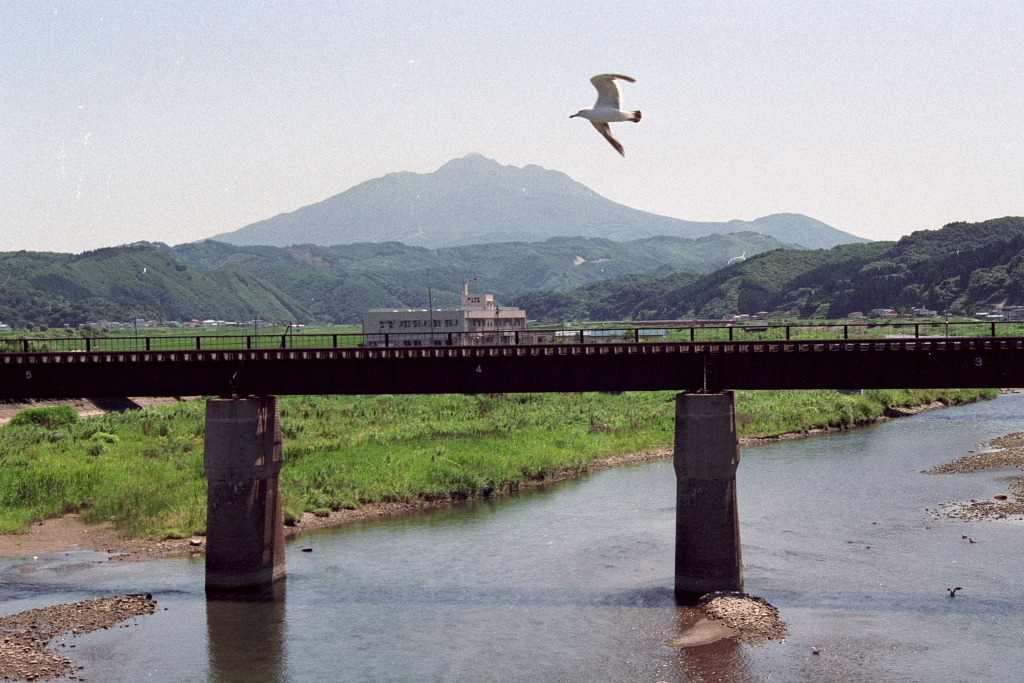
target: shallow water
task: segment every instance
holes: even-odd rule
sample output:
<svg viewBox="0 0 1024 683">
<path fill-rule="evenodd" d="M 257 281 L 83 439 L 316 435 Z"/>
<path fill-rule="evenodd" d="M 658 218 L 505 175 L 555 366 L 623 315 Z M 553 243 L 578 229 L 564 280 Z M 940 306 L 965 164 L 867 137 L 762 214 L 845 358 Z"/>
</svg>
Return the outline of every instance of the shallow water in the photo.
<svg viewBox="0 0 1024 683">
<path fill-rule="evenodd" d="M 0 560 L 1 613 L 107 595 L 149 592 L 159 601 L 157 614 L 136 619 L 131 627 L 64 639 L 87 681 L 538 681 L 557 682 L 756 681 L 967 681 L 1006 677 L 1023 663 L 1024 594 L 1017 582 L 1024 543 L 1024 523 L 1008 521 L 965 522 L 933 518 L 929 511 L 948 501 L 981 498 L 1004 492 L 1016 469 L 956 475 L 923 475 L 919 471 L 961 457 L 985 440 L 1024 429 L 1024 395 L 1012 394 L 987 403 L 936 411 L 857 431 L 745 449 L 738 477 L 746 590 L 775 604 L 790 627 L 786 642 L 752 646 L 725 641 L 683 651 L 663 645 L 696 618 L 672 600 L 675 477 L 669 461 L 612 470 L 522 496 L 308 534 L 288 546 L 288 578 L 276 601 L 257 603 L 205 601 L 202 560 L 176 559 L 142 563 L 109 562 L 98 553 L 63 553 L 32 560 Z M 952 600 L 946 588 L 963 587 Z"/>
</svg>

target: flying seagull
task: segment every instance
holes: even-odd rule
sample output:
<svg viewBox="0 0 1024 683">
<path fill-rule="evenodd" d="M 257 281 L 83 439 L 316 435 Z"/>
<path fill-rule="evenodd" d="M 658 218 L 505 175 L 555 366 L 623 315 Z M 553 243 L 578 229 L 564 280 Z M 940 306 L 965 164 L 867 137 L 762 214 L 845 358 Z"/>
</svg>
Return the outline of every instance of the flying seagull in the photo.
<svg viewBox="0 0 1024 683">
<path fill-rule="evenodd" d="M 727 265 L 732 263 L 736 261 L 745 261 L 745 250 L 742 255 L 728 260 Z"/>
<path fill-rule="evenodd" d="M 569 117 L 580 117 L 589 120 L 592 124 L 620 154 L 624 156 L 624 149 L 620 141 L 613 136 L 610 129 L 609 123 L 626 121 L 637 122 L 641 120 L 641 110 L 625 111 L 620 109 L 621 94 L 616 80 L 622 80 L 633 83 L 635 79 L 624 75 L 616 74 L 599 74 L 590 79 L 598 92 L 598 98 L 593 108 L 582 109 Z"/>
</svg>

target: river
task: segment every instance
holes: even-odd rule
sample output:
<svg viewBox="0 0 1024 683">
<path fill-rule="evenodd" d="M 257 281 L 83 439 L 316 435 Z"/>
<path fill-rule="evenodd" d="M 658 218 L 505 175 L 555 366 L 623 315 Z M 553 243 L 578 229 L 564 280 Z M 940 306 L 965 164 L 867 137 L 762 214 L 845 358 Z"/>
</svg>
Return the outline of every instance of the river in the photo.
<svg viewBox="0 0 1024 683">
<path fill-rule="evenodd" d="M 1024 592 L 1020 584 L 1024 523 L 1017 521 L 963 522 L 935 517 L 930 511 L 949 501 L 984 499 L 1005 491 L 1019 470 L 997 470 L 955 475 L 924 475 L 921 470 L 960 458 L 986 440 L 1024 429 L 1024 394 L 1010 394 L 993 401 L 931 412 L 849 432 L 744 449 L 737 481 L 747 591 L 774 604 L 788 624 L 788 639 L 754 647 L 729 640 L 685 651 L 664 645 L 697 617 L 672 599 L 675 478 L 669 460 L 611 470 L 514 497 L 459 506 L 401 519 L 375 521 L 305 535 L 287 547 L 288 577 L 275 602 L 206 602 L 201 558 L 144 562 L 105 561 L 104 554 L 79 552 L 0 562 L 0 612 L 5 613 L 107 595 L 149 592 L 159 601 L 157 614 L 136 619 L 129 627 L 58 639 L 53 648 L 72 657 L 89 681 L 199 681 L 532 682 L 861 681 L 866 682 L 1011 680 L 1024 662 Z M 952 599 L 947 588 L 962 587 Z"/>
</svg>

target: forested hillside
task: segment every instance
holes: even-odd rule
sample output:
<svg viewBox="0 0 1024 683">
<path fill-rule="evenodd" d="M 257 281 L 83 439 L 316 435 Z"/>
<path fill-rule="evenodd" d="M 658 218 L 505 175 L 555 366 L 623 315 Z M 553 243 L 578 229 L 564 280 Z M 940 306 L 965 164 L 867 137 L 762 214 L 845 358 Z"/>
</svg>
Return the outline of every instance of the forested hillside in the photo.
<svg viewBox="0 0 1024 683">
<path fill-rule="evenodd" d="M 183 265 L 149 246 L 128 246 L 96 250 L 77 255 L 37 252 L 0 253 L 0 321 L 16 326 L 38 325 L 57 326 L 95 320 L 169 319 L 178 320 L 214 316 L 229 320 L 249 320 L 255 310 L 267 319 L 292 321 L 302 310 L 292 297 L 243 272 L 201 272 Z"/>
<path fill-rule="evenodd" d="M 647 280 L 639 288 L 635 279 L 622 278 L 568 292 L 533 292 L 514 301 L 541 320 L 719 318 L 727 315 L 798 309 L 805 316 L 840 318 L 851 312 L 882 308 L 908 309 L 918 307 L 969 315 L 979 307 L 1024 304 L 1024 218 L 1009 217 L 974 224 L 954 223 L 936 231 L 918 231 L 896 242 L 840 245 L 831 249 L 806 251 L 780 250 L 764 253 L 698 278 L 671 278 Z"/>
<path fill-rule="evenodd" d="M 524 307 L 530 318 L 553 322 L 581 320 L 711 318 L 763 311 L 796 310 L 803 316 L 836 318 L 875 308 L 923 308 L 971 315 L 979 306 L 1024 305 L 1024 218 L 1002 218 L 975 224 L 955 223 L 938 230 L 916 232 L 896 242 L 849 244 L 821 250 L 781 249 L 771 237 L 750 232 L 694 239 L 658 237 L 624 242 L 593 238 L 556 238 L 537 243 L 509 243 L 430 249 L 395 243 L 287 247 L 238 247 L 212 241 L 178 246 L 139 244 L 72 255 L 34 252 L 0 253 L 0 321 L 15 325 L 57 325 L 103 320 L 215 318 L 242 321 L 256 316 L 279 323 L 358 322 L 366 309 L 378 307 L 425 307 L 431 294 L 435 307 L 455 306 L 463 281 L 475 291 L 495 294 L 500 304 Z"/>
<path fill-rule="evenodd" d="M 556 238 L 540 243 L 508 243 L 429 249 L 396 243 L 370 243 L 324 247 L 305 245 L 285 248 L 261 246 L 239 247 L 211 241 L 178 246 L 144 243 L 71 255 L 45 252 L 0 253 L 0 321 L 21 327 L 29 324 L 53 326 L 103 320 L 127 321 L 137 318 L 164 320 L 218 319 L 242 321 L 255 317 L 283 323 L 360 322 L 363 311 L 377 307 L 426 307 L 432 293 L 434 306 L 456 306 L 463 282 L 470 282 L 474 291 L 494 294 L 505 305 L 516 295 L 532 289 L 566 289 L 631 273 L 709 272 L 726 264 L 729 259 L 780 247 L 778 240 L 759 233 L 736 233 L 695 239 L 659 237 L 623 242 L 594 238 Z"/>
</svg>

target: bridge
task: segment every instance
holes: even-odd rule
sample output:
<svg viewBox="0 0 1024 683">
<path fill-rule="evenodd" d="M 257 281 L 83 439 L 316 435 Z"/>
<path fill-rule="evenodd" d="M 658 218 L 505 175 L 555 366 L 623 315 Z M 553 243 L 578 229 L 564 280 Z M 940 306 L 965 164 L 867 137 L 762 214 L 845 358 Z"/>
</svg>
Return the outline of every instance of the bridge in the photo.
<svg viewBox="0 0 1024 683">
<path fill-rule="evenodd" d="M 739 460 L 733 389 L 996 388 L 1024 386 L 1024 336 L 927 337 L 839 339 L 805 339 L 575 343 L 570 342 L 463 346 L 246 348 L 20 350 L 0 354 L 0 399 L 214 395 L 207 405 L 205 465 L 209 484 L 206 580 L 208 593 L 264 589 L 285 576 L 279 473 L 283 459 L 277 396 L 282 394 L 485 393 L 680 390 L 676 400 L 675 468 L 677 479 L 676 593 L 683 601 L 716 590 L 743 590 L 735 476 Z"/>
<path fill-rule="evenodd" d="M 1024 387 L 1024 337 L 956 337 L 895 339 L 767 341 L 572 343 L 477 346 L 175 350 L 55 351 L 0 353 L 0 399 L 43 399 L 92 397 L 213 395 L 218 396 L 271 395 L 485 393 L 679 390 L 689 392 L 752 389 Z"/>
</svg>

